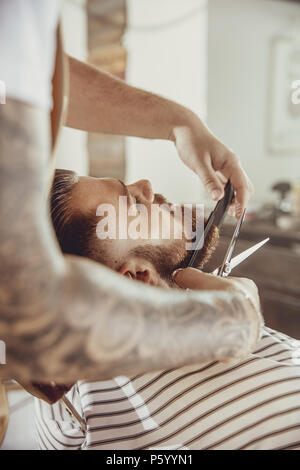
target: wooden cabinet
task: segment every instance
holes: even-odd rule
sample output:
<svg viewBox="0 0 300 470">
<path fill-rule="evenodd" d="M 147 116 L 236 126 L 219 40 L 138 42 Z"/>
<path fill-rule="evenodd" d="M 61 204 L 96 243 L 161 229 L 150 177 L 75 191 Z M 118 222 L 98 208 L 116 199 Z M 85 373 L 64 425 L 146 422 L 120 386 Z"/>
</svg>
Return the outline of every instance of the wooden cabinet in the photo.
<svg viewBox="0 0 300 470">
<path fill-rule="evenodd" d="M 264 317 L 266 325 L 300 340 L 300 232 L 284 231 L 266 223 L 249 222 L 244 224 L 236 247 L 235 255 L 251 246 L 255 243 L 269 236 L 270 240 L 267 244 L 235 269 L 231 275 L 251 278 L 255 281 L 259 289 Z M 221 263 L 235 226 L 225 223 L 222 229 L 219 244 L 216 252 L 209 263 L 204 269 L 209 272 Z"/>
</svg>

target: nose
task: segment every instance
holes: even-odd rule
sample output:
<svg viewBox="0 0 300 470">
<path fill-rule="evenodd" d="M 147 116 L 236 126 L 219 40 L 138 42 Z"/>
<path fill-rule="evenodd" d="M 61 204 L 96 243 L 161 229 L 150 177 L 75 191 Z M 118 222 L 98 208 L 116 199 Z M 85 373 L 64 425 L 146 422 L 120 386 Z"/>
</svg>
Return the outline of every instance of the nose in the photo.
<svg viewBox="0 0 300 470">
<path fill-rule="evenodd" d="M 141 196 L 149 202 L 152 203 L 154 199 L 154 193 L 150 181 L 145 179 L 143 179 L 136 182 L 131 185 L 129 185 L 129 188 L 133 196 Z"/>
</svg>

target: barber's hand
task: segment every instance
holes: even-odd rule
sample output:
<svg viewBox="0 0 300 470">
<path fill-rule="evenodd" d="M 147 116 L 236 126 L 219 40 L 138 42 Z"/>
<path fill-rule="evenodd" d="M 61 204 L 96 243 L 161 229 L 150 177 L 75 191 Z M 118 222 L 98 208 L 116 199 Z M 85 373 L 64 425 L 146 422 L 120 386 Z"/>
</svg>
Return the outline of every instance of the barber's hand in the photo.
<svg viewBox="0 0 300 470">
<path fill-rule="evenodd" d="M 205 126 L 197 116 L 191 113 L 182 125 L 174 127 L 172 135 L 179 155 L 183 162 L 199 176 L 213 200 L 217 201 L 223 197 L 225 183 L 229 178 L 235 191 L 235 214 L 238 219 L 241 215 L 243 210 L 247 205 L 249 199 L 253 192 L 253 186 L 247 175 L 241 165 L 239 158 L 229 149 L 216 138 Z M 230 214 L 234 215 L 233 207 Z"/>
<path fill-rule="evenodd" d="M 225 278 L 206 273 L 194 268 L 187 268 L 173 272 L 173 278 L 176 284 L 183 289 L 200 290 L 213 290 L 235 292 L 243 291 L 246 294 L 254 301 L 255 305 L 259 306 L 259 298 L 257 286 L 252 280 L 246 278 L 228 277 Z"/>
<path fill-rule="evenodd" d="M 244 304 L 245 310 L 257 333 L 253 344 L 251 344 L 251 351 L 259 340 L 264 322 L 260 309 L 258 290 L 254 282 L 245 278 L 236 278 L 230 277 L 224 278 L 205 273 L 193 268 L 187 268 L 173 272 L 173 279 L 177 285 L 184 289 L 201 290 L 206 290 L 225 291 L 235 293 L 244 293 Z M 246 358 L 250 350 L 250 349 L 245 350 L 245 356 Z M 232 361 L 227 359 L 220 361 L 226 363 Z M 239 359 L 243 359 L 242 355 Z"/>
</svg>

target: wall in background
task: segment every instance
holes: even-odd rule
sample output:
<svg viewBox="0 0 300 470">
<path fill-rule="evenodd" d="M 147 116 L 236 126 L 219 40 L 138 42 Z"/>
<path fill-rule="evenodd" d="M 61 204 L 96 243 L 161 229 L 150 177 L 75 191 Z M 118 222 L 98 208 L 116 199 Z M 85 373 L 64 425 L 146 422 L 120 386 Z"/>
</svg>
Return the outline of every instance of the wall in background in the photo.
<svg viewBox="0 0 300 470">
<path fill-rule="evenodd" d="M 127 80 L 133 84 L 167 96 L 190 107 L 206 120 L 206 105 L 208 125 L 220 138 L 240 156 L 256 187 L 255 201 L 261 202 L 270 196 L 269 187 L 278 179 L 300 176 L 300 157 L 294 152 L 287 155 L 273 155 L 267 146 L 266 135 L 269 117 L 268 112 L 268 95 L 271 84 L 270 65 L 271 43 L 274 37 L 288 32 L 295 19 L 300 17 L 300 8 L 297 3 L 267 0 L 188 0 L 184 2 L 180 0 L 127 0 L 128 29 L 124 43 L 128 50 Z M 179 161 L 172 143 L 129 138 L 126 145 L 127 159 L 126 177 L 129 182 L 146 176 L 153 181 L 154 189 L 165 193 L 173 201 L 208 200 L 198 179 Z M 122 76 L 126 55 L 125 49 L 119 46 L 124 25 L 125 0 L 89 0 L 89 7 L 92 14 L 89 23 L 89 61 Z M 124 139 L 117 137 L 90 135 L 89 146 L 95 174 L 122 177 L 124 173 Z M 63 26 L 66 51 L 82 60 L 86 59 L 87 30 L 85 0 L 75 1 L 68 0 L 64 3 Z M 57 166 L 70 168 L 84 174 L 88 173 L 87 136 L 79 131 L 63 129 L 58 153 Z M 101 49 L 96 45 L 101 42 Z"/>
<path fill-rule="evenodd" d="M 88 62 L 93 65 L 117 76 L 123 79 L 125 78 L 126 58 L 126 50 L 122 43 L 122 39 L 126 24 L 126 0 L 88 0 L 87 7 L 88 29 Z M 125 166 L 125 141 L 124 137 L 94 133 L 89 133 L 88 138 L 88 146 L 90 170 L 91 175 L 97 177 L 109 176 L 124 180 Z"/>
<path fill-rule="evenodd" d="M 256 193 L 253 201 L 260 203 L 270 197 L 269 188 L 276 180 L 300 177 L 300 153 L 292 152 L 286 155 L 272 155 L 267 145 L 266 133 L 269 119 L 268 112 L 268 95 L 271 84 L 270 67 L 270 53 L 271 43 L 274 37 L 291 31 L 295 19 L 300 19 L 300 4 L 282 1 L 260 0 L 209 0 L 208 29 L 208 126 L 243 159 L 243 163 L 255 184 Z"/>
<path fill-rule="evenodd" d="M 87 50 L 87 28 L 85 0 L 77 0 L 76 2 L 71 0 L 66 0 L 63 4 L 62 19 L 63 35 L 65 51 L 69 54 L 81 60 L 86 60 Z M 71 129 L 64 127 L 61 132 L 60 139 L 57 151 L 56 163 L 56 167 L 70 169 L 76 171 L 81 174 L 88 174 L 87 133 L 77 130 Z"/>
<path fill-rule="evenodd" d="M 150 0 L 127 0 L 127 13 L 128 29 L 125 40 L 128 54 L 126 76 L 129 83 L 166 96 L 188 106 L 204 118 L 206 114 L 206 64 L 207 32 L 206 25 L 207 19 L 206 0 Z M 153 184 L 154 191 L 163 192 L 172 202 L 188 202 L 201 200 L 203 196 L 203 189 L 197 177 L 182 164 L 172 143 L 161 141 L 154 141 L 131 138 L 127 140 L 126 157 L 126 176 L 128 183 L 140 178 L 149 178 Z"/>
</svg>

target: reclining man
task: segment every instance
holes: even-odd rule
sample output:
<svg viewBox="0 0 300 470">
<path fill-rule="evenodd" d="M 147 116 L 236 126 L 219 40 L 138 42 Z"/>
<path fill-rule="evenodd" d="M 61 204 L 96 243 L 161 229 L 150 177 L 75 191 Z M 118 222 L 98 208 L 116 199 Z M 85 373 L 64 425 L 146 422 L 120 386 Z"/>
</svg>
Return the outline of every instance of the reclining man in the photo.
<svg viewBox="0 0 300 470">
<path fill-rule="evenodd" d="M 207 361 L 199 364 L 128 377 L 120 376 L 108 381 L 78 381 L 67 395 L 85 422 L 86 428 L 82 429 L 71 418 L 59 402 L 51 406 L 42 401 L 36 400 L 37 438 L 41 449 L 143 449 L 147 448 L 190 449 L 277 449 L 300 448 L 300 367 L 298 359 L 300 343 L 291 338 L 265 327 L 260 341 L 254 353 L 239 350 L 238 346 L 231 356 L 238 358 L 233 364 L 210 359 L 212 350 L 218 351 L 220 335 L 227 339 L 225 343 L 235 342 L 236 318 L 213 322 L 213 310 L 208 307 L 206 320 L 211 350 L 207 351 Z M 170 206 L 162 195 L 153 194 L 151 185 L 146 179 L 127 186 L 114 179 L 81 177 L 67 170 L 57 170 L 51 194 L 52 221 L 63 252 L 88 257 L 107 266 L 132 280 L 164 288 L 178 288 L 172 277 L 173 270 L 186 266 L 187 255 L 186 240 L 190 235 L 185 231 L 178 213 L 173 214 L 173 223 L 169 240 L 155 239 L 152 233 L 162 233 L 167 219 L 163 217 Z M 103 239 L 108 220 L 103 213 L 113 207 L 119 221 L 120 198 L 126 196 L 128 203 L 127 219 L 122 222 L 128 227 L 132 221 L 149 229 L 142 239 L 127 238 Z M 215 278 L 215 289 L 244 291 L 250 296 L 249 309 L 253 309 L 258 300 L 255 284 L 248 280 Z M 202 248 L 201 268 L 207 262 L 217 242 L 218 234 L 215 228 Z M 190 269 L 189 289 L 206 289 L 205 282 L 196 269 Z M 157 203 L 161 209 L 162 217 L 151 221 L 151 229 L 145 221 L 152 209 Z M 155 320 L 157 331 L 166 329 L 165 320 L 158 316 Z M 153 330 L 142 354 L 151 353 L 151 336 L 157 333 Z M 201 341 L 206 341 L 202 332 L 196 329 L 195 333 Z M 128 354 L 128 349 L 115 348 L 117 354 Z M 122 327 L 130 330 L 133 324 L 125 321 Z M 148 296 L 147 290 L 140 284 L 141 294 Z M 183 315 L 178 321 L 178 329 L 185 320 Z M 193 231 L 197 222 L 193 211 Z M 185 239 L 176 236 L 184 231 Z M 215 357 L 223 358 L 220 349 Z M 180 284 L 180 272 L 175 280 Z M 136 311 L 136 326 L 140 320 Z M 143 213 L 142 207 L 149 210 Z"/>
</svg>

